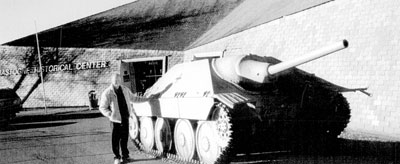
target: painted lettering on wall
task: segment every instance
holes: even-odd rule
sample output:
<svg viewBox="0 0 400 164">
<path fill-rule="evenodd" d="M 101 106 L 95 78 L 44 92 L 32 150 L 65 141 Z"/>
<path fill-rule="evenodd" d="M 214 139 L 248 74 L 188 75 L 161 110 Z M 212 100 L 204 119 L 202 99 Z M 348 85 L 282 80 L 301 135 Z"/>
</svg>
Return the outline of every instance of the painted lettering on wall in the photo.
<svg viewBox="0 0 400 164">
<path fill-rule="evenodd" d="M 56 72 L 67 71 L 80 70 L 97 69 L 108 68 L 110 65 L 110 61 L 96 61 L 94 62 L 86 62 L 67 64 L 53 65 L 38 67 L 19 68 L 17 69 L 1 69 L 0 72 L 0 76 L 20 75 L 23 74 L 31 74 L 40 73 L 41 71 L 46 72 Z"/>
</svg>

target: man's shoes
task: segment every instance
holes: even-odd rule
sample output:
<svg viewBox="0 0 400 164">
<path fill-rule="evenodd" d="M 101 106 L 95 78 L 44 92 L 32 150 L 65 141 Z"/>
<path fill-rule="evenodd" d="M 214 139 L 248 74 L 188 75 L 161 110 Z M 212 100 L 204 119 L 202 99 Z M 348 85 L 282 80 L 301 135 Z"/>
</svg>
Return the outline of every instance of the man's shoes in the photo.
<svg viewBox="0 0 400 164">
<path fill-rule="evenodd" d="M 135 160 L 129 157 L 126 158 L 122 158 L 121 162 L 122 164 L 129 163 L 134 161 Z"/>
<path fill-rule="evenodd" d="M 114 158 L 114 163 L 112 164 L 121 164 L 121 160 L 118 158 Z"/>
</svg>

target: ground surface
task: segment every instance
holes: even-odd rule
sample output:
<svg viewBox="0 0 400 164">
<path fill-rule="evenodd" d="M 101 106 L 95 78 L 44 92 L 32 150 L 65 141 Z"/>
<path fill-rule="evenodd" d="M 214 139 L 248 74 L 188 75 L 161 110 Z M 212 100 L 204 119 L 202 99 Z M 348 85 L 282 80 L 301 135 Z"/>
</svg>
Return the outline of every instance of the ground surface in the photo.
<svg viewBox="0 0 400 164">
<path fill-rule="evenodd" d="M 96 110 L 89 111 L 85 109 L 73 108 L 69 109 L 49 109 L 46 115 L 43 111 L 26 111 L 19 113 L 17 119 L 8 127 L 0 132 L 0 164 L 10 163 L 31 164 L 54 163 L 61 164 L 65 163 L 70 164 L 107 164 L 112 163 L 113 155 L 111 151 L 110 132 L 109 122 Z M 239 155 L 234 163 L 273 163 L 284 164 L 288 163 L 301 164 L 324 163 L 381 163 L 394 164 L 400 162 L 400 148 L 399 143 L 394 142 L 366 141 L 362 141 L 346 139 L 341 139 L 338 151 L 334 153 L 330 154 L 307 151 L 296 153 L 284 151 L 263 153 L 250 156 Z M 160 164 L 164 162 L 159 159 L 155 159 L 137 152 L 131 143 L 129 143 L 130 155 L 137 160 L 130 163 L 143 163 Z"/>
<path fill-rule="evenodd" d="M 73 109 L 68 111 L 57 114 L 57 116 L 52 114 L 56 112 L 50 110 L 47 116 L 39 115 L 33 112 L 20 113 L 20 117 L 6 129 L 0 132 L 0 163 L 22 163 L 31 164 L 48 163 L 61 164 L 66 163 L 91 164 L 95 163 L 98 164 L 113 163 L 113 155 L 111 150 L 110 131 L 111 131 L 108 120 L 102 116 L 98 111 L 76 111 Z M 149 158 L 134 152 L 135 150 L 130 143 L 131 156 L 138 160 L 133 163 L 163 163 L 160 161 L 155 161 Z"/>
</svg>

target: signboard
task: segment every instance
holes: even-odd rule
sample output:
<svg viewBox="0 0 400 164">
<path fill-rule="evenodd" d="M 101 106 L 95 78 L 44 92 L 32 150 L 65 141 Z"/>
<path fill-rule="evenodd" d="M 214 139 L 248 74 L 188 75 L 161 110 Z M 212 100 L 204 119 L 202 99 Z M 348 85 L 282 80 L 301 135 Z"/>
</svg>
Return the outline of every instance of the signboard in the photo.
<svg viewBox="0 0 400 164">
<path fill-rule="evenodd" d="M 108 68 L 110 65 L 110 61 L 97 61 L 93 62 L 87 62 L 75 63 L 67 64 L 53 65 L 38 67 L 19 68 L 17 69 L 1 69 L 0 72 L 0 76 L 20 75 L 23 74 L 31 74 L 40 73 L 41 71 L 46 72 L 52 72 L 69 71 L 78 70 L 97 69 Z"/>
</svg>

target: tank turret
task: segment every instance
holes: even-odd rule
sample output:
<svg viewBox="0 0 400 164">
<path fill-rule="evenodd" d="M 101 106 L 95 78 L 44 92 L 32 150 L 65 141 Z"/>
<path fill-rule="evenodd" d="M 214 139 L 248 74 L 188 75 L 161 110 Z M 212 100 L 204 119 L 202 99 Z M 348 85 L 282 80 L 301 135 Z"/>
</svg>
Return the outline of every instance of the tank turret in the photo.
<svg viewBox="0 0 400 164">
<path fill-rule="evenodd" d="M 130 136 L 132 140 L 142 151 L 186 163 L 227 163 L 235 158 L 239 154 L 245 154 L 282 148 L 282 143 L 297 142 L 335 139 L 343 130 L 349 121 L 350 111 L 347 101 L 340 93 L 324 85 L 318 77 L 295 68 L 294 67 L 348 47 L 348 42 L 344 40 L 289 61 L 283 62 L 273 58 L 254 55 L 244 55 L 230 56 L 214 59 L 206 59 L 175 65 L 150 88 L 146 92 L 143 97 L 138 97 L 131 103 L 133 107 L 130 118 Z"/>
</svg>

